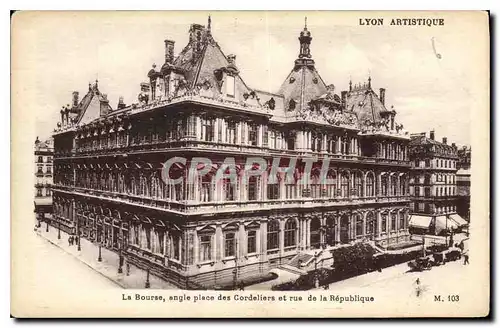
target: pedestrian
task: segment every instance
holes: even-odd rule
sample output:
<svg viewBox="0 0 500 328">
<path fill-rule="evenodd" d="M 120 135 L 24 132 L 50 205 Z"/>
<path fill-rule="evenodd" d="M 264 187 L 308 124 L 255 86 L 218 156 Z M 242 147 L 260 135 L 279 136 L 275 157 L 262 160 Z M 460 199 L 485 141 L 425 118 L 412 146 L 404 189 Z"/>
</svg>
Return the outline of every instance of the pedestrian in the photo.
<svg viewBox="0 0 500 328">
<path fill-rule="evenodd" d="M 466 253 L 464 253 L 464 265 L 468 265 L 469 263 L 469 255 Z"/>
<path fill-rule="evenodd" d="M 127 261 L 126 268 L 126 275 L 129 276 L 130 274 L 130 265 Z"/>
<path fill-rule="evenodd" d="M 79 237 L 77 236 L 75 236 L 75 244 L 78 244 L 78 241 Z"/>
<path fill-rule="evenodd" d="M 68 245 L 71 246 L 71 236 L 69 236 L 68 239 Z"/>
<path fill-rule="evenodd" d="M 242 283 L 240 283 L 239 288 L 240 291 L 244 291 L 245 289 L 244 288 L 244 284 Z"/>
</svg>

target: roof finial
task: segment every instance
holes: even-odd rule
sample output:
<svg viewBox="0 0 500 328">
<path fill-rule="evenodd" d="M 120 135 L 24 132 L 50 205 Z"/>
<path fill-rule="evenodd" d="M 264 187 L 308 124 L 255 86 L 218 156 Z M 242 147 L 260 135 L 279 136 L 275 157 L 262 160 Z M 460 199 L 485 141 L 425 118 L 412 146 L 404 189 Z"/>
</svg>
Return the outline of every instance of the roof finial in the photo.
<svg viewBox="0 0 500 328">
<path fill-rule="evenodd" d="M 368 87 L 371 88 L 371 76 L 369 72 L 368 85 Z"/>
<path fill-rule="evenodd" d="M 304 29 L 307 30 L 307 16 L 305 16 L 305 24 Z"/>
<path fill-rule="evenodd" d="M 208 32 L 211 32 L 211 17 L 209 14 L 208 19 L 208 27 L 207 25 Z"/>
</svg>

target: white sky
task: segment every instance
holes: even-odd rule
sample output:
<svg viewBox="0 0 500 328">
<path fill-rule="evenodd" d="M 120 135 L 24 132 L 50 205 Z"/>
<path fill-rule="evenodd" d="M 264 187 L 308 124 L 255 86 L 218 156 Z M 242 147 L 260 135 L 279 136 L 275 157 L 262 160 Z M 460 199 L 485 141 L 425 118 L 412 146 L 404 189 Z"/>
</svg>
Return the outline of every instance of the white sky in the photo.
<svg viewBox="0 0 500 328">
<path fill-rule="evenodd" d="M 428 131 L 435 127 L 437 139 L 447 135 L 449 143 L 470 144 L 470 120 L 480 93 L 478 79 L 485 77 L 478 68 L 488 57 L 478 58 L 479 46 L 474 44 L 477 26 L 462 17 L 445 16 L 445 27 L 389 27 L 390 18 L 385 18 L 385 27 L 358 26 L 359 17 L 381 17 L 375 13 L 357 12 L 345 13 L 319 12 L 212 12 L 212 33 L 226 55 L 233 53 L 237 56 L 236 63 L 245 82 L 252 88 L 276 92 L 291 69 L 299 51 L 298 36 L 304 25 L 304 16 L 308 15 L 308 28 L 312 34 L 311 53 L 320 74 L 327 84 L 334 84 L 338 93 L 348 88 L 349 76 L 356 83 L 366 81 L 370 72 L 372 79 L 372 86 L 377 92 L 380 87 L 386 87 L 386 105 L 393 106 L 398 113 L 397 118 L 411 133 Z M 71 103 L 71 91 L 78 90 L 81 98 L 87 91 L 88 83 L 98 78 L 100 90 L 107 95 L 114 108 L 119 96 L 123 96 L 126 104 L 137 102 L 140 81 L 147 81 L 146 75 L 153 62 L 160 66 L 164 61 L 164 39 L 174 39 L 176 56 L 187 43 L 190 23 L 207 24 L 207 12 L 119 12 L 115 13 L 83 12 L 77 13 L 61 12 L 34 15 L 29 17 L 18 16 L 18 25 L 14 17 L 13 31 L 19 30 L 19 39 L 23 41 L 20 69 L 30 72 L 28 84 L 36 100 L 30 104 L 37 117 L 36 132 L 42 137 L 48 137 L 58 121 L 61 106 Z M 443 15 L 430 16 L 413 13 L 412 16 L 391 14 L 391 17 L 443 17 Z M 438 59 L 433 52 L 432 37 L 442 58 Z"/>
</svg>

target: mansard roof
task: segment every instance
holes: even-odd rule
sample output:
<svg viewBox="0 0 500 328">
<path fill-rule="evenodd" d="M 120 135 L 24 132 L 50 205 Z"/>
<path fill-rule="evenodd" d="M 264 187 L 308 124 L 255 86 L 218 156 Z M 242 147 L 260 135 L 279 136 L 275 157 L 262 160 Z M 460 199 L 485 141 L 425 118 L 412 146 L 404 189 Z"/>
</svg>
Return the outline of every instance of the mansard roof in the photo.
<svg viewBox="0 0 500 328">
<path fill-rule="evenodd" d="M 363 125 L 380 122 L 390 113 L 396 114 L 394 111 L 388 111 L 376 93 L 372 90 L 370 81 L 368 84 L 356 85 L 347 93 L 346 102 L 346 109 L 355 113 L 359 121 Z"/>
<path fill-rule="evenodd" d="M 252 105 L 257 106 L 261 105 L 256 97 L 247 97 L 254 91 L 248 87 L 240 75 L 235 62 L 237 56 L 233 55 L 226 56 L 218 44 L 214 39 L 211 32 L 211 27 L 205 28 L 205 25 L 192 24 L 190 30 L 190 39 L 188 43 L 173 62 L 173 66 L 180 70 L 187 84 L 187 89 L 194 89 L 203 87 L 210 90 L 214 98 L 222 95 L 224 81 L 221 80 L 222 72 L 235 77 L 235 99 L 244 100 Z"/>
</svg>

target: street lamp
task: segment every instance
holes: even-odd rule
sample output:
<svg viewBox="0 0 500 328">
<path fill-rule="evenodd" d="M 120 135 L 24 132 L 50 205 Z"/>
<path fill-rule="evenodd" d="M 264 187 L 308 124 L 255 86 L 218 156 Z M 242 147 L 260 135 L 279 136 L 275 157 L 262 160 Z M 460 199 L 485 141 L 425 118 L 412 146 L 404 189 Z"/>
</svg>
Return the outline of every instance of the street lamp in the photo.
<svg viewBox="0 0 500 328">
<path fill-rule="evenodd" d="M 61 237 L 61 231 L 60 222 L 58 219 L 58 238 L 60 241 Z"/>
<path fill-rule="evenodd" d="M 101 249 L 101 243 L 99 243 L 99 249 L 98 258 L 98 262 L 102 262 Z"/>
<path fill-rule="evenodd" d="M 122 269 L 123 263 L 123 256 L 121 247 L 120 246 L 119 255 L 119 262 L 118 273 L 121 274 L 123 273 L 123 267 Z"/>
<path fill-rule="evenodd" d="M 147 272 L 146 280 L 145 284 L 145 288 L 150 288 L 150 279 L 149 281 L 150 275 L 150 271 L 148 267 Z"/>
</svg>

